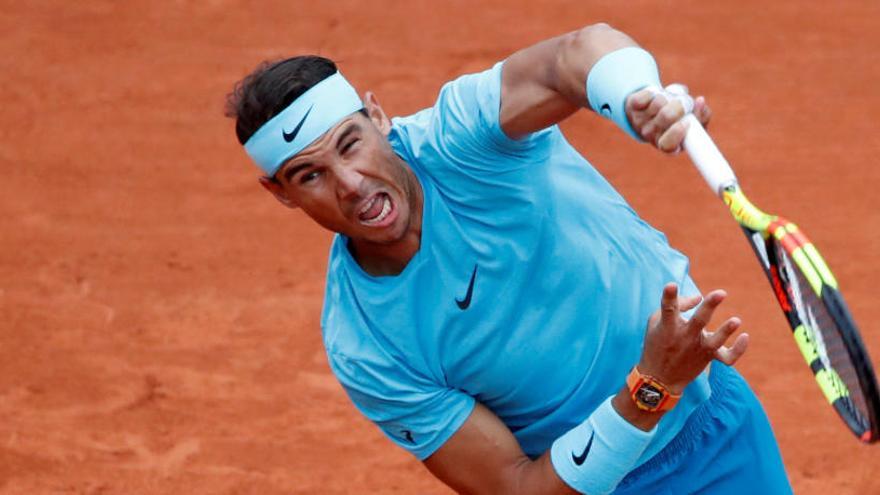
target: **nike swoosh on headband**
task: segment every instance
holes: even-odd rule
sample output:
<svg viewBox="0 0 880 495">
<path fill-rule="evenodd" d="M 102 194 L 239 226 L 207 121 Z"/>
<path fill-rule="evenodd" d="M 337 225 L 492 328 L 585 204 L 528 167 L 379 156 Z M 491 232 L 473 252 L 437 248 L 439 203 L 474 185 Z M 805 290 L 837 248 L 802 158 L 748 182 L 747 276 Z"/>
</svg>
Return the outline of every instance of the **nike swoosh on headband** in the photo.
<svg viewBox="0 0 880 495">
<path fill-rule="evenodd" d="M 300 121 L 293 130 L 289 132 L 282 130 L 282 135 L 285 141 L 289 143 L 293 141 L 299 132 L 312 109 L 313 109 L 314 105 L 311 105 Z"/>
</svg>

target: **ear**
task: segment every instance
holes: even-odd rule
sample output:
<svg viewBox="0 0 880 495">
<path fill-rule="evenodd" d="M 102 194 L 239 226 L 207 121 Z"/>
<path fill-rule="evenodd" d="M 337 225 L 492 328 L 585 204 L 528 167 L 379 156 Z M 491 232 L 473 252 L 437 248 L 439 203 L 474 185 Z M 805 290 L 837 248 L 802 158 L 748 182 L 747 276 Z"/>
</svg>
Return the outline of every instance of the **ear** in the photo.
<svg viewBox="0 0 880 495">
<path fill-rule="evenodd" d="M 368 91 L 365 94 L 364 105 L 370 119 L 383 135 L 388 135 L 391 130 L 391 122 L 380 105 L 378 99 L 374 93 Z"/>
<path fill-rule="evenodd" d="M 273 178 L 263 176 L 259 178 L 259 183 L 281 203 L 290 208 L 297 208 L 298 206 L 290 197 L 287 192 L 281 184 Z"/>
</svg>

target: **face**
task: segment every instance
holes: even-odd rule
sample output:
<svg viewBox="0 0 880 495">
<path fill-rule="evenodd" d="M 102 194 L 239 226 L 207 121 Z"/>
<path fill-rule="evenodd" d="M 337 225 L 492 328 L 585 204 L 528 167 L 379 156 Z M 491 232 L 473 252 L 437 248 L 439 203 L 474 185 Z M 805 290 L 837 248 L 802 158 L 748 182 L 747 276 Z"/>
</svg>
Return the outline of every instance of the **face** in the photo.
<svg viewBox="0 0 880 495">
<path fill-rule="evenodd" d="M 287 206 L 300 208 L 323 227 L 350 237 L 353 241 L 380 244 L 390 244 L 401 240 L 413 229 L 415 217 L 420 215 L 420 187 L 415 177 L 405 164 L 392 150 L 387 140 L 391 125 L 372 95 L 368 93 L 366 105 L 370 118 L 358 112 L 346 118 L 301 152 L 289 160 L 278 170 L 273 179 L 264 178 L 260 182 Z"/>
</svg>

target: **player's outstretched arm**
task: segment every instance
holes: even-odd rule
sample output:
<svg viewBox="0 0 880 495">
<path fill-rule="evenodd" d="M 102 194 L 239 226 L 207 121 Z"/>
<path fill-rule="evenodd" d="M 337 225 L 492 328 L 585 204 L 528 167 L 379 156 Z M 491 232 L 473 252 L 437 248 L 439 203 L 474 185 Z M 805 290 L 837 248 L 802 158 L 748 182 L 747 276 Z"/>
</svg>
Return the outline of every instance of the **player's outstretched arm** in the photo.
<svg viewBox="0 0 880 495">
<path fill-rule="evenodd" d="M 534 461 L 523 453 L 516 439 L 503 422 L 487 408 L 478 404 L 461 428 L 439 449 L 423 462 L 432 473 L 461 494 L 568 494 L 581 492 L 592 493 L 609 493 L 632 468 L 650 441 L 664 410 L 646 411 L 636 405 L 627 387 L 623 388 L 594 411 L 584 411 L 586 421 L 556 439 L 551 449 Z M 673 394 L 678 394 L 715 359 L 731 365 L 746 351 L 748 335 L 740 335 L 730 347 L 723 345 L 739 326 L 738 318 L 730 318 L 714 331 L 706 330 L 712 316 L 726 295 L 721 291 L 710 292 L 704 299 L 697 297 L 679 298 L 675 284 L 669 284 L 663 291 L 660 309 L 649 319 L 644 350 L 637 369 L 655 377 Z M 680 315 L 700 304 L 689 321 Z"/>
<path fill-rule="evenodd" d="M 557 123 L 581 108 L 589 108 L 616 121 L 634 135 L 668 152 L 678 149 L 685 130 L 681 117 L 686 113 L 680 101 L 640 89 L 650 85 L 660 85 L 656 67 L 638 67 L 655 63 L 648 53 L 638 49 L 637 43 L 627 35 L 605 24 L 599 23 L 536 44 L 515 53 L 508 58 L 503 68 L 500 119 L 500 126 L 509 137 L 518 138 Z M 698 96 L 693 111 L 701 122 L 708 123 L 711 113 L 703 98 Z M 595 91 L 589 96 L 587 88 L 590 74 L 598 67 L 590 84 Z M 624 91 L 618 96 L 618 103 L 614 101 L 615 92 Z"/>
</svg>

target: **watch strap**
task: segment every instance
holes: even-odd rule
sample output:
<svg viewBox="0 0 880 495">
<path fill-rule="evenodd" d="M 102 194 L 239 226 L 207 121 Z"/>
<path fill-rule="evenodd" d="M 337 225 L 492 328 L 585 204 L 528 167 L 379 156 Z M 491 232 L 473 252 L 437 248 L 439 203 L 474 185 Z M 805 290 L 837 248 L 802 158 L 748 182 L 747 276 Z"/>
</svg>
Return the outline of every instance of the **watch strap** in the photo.
<svg viewBox="0 0 880 495">
<path fill-rule="evenodd" d="M 679 394 L 674 394 L 670 393 L 668 387 L 653 376 L 641 373 L 635 365 L 627 377 L 627 387 L 631 398 L 639 409 L 650 412 L 670 411 L 677 403 L 682 396 Z M 647 386 L 654 393 L 658 393 L 662 396 L 655 405 L 648 404 L 640 398 L 640 395 Z"/>
</svg>

